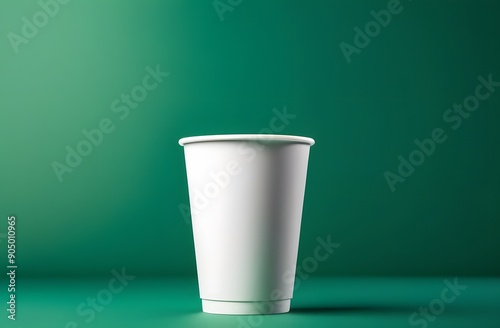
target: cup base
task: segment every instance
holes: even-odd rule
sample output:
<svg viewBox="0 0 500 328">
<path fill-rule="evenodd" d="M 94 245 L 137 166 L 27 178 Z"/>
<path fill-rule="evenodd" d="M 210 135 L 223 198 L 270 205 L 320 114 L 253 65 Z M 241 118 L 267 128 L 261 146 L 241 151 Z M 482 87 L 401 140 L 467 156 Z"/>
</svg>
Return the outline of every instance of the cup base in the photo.
<svg viewBox="0 0 500 328">
<path fill-rule="evenodd" d="M 202 309 L 204 313 L 233 315 L 251 315 L 272 314 L 287 313 L 290 309 L 290 299 L 284 300 L 268 301 L 246 302 L 220 301 L 202 299 Z"/>
</svg>

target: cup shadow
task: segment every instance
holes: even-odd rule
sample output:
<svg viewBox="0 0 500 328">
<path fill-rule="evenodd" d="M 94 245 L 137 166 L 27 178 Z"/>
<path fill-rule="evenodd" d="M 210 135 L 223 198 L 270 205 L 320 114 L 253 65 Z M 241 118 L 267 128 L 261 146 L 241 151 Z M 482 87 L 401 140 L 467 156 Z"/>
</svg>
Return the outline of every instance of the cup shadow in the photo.
<svg viewBox="0 0 500 328">
<path fill-rule="evenodd" d="M 305 314 L 331 314 L 354 313 L 410 313 L 416 309 L 410 306 L 406 306 L 386 305 L 330 305 L 326 306 L 322 305 L 320 306 L 303 306 L 293 307 L 290 309 L 290 313 Z"/>
</svg>

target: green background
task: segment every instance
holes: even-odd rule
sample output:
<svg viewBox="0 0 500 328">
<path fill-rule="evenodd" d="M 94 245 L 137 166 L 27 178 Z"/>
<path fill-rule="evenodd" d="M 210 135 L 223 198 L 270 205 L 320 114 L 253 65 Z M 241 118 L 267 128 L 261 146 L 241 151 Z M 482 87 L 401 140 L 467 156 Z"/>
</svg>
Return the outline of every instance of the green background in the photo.
<svg viewBox="0 0 500 328">
<path fill-rule="evenodd" d="M 385 9 L 388 2 L 314 1 L 244 1 L 220 19 L 211 1 L 74 1 L 60 7 L 59 13 L 15 54 L 7 36 L 1 40 L 0 82 L 1 216 L 18 215 L 19 254 L 25 275 L 82 275 L 108 273 L 111 268 L 125 265 L 137 274 L 195 274 L 192 232 L 177 205 L 188 202 L 183 151 L 176 141 L 183 136 L 230 133 L 256 133 L 270 124 L 273 107 L 296 115 L 281 133 L 311 136 L 318 142 L 311 150 L 299 256 L 311 254 L 317 236 L 330 235 L 343 246 L 337 257 L 318 268 L 318 274 L 371 275 L 500 274 L 500 237 L 500 158 L 499 154 L 500 90 L 492 94 L 455 132 L 441 119 L 444 111 L 474 92 L 479 74 L 500 81 L 500 26 L 496 1 L 400 2 L 403 10 L 348 64 L 338 45 L 343 42 L 353 43 L 355 25 L 362 27 L 373 18 L 369 11 Z M 397 170 L 399 154 L 406 158 L 416 147 L 412 140 L 428 138 L 434 128 L 443 127 L 449 138 L 392 193 L 382 173 Z M 51 165 L 55 160 L 64 164 L 67 146 L 75 147 L 84 137 L 81 131 L 94 129 L 105 116 L 117 127 L 60 183 Z M 141 83 L 148 65 L 171 74 L 123 120 L 111 110 L 111 102 Z M 0 31 L 21 34 L 22 16 L 30 17 L 41 9 L 35 1 L 4 1 L 0 13 Z"/>
<path fill-rule="evenodd" d="M 15 53 L 7 35 L 11 32 L 21 35 L 24 15 L 30 20 L 41 8 L 37 1 L 4 0 L 0 5 L 0 215 L 0 234 L 7 231 L 7 215 L 17 215 L 17 252 L 20 277 L 109 277 L 111 269 L 124 267 L 137 277 L 168 276 L 194 277 L 196 273 L 191 225 L 178 209 L 180 204 L 189 204 L 183 150 L 177 143 L 180 137 L 205 134 L 256 133 L 269 126 L 275 108 L 297 115 L 280 133 L 309 136 L 317 140 L 311 151 L 298 262 L 312 254 L 318 235 L 342 244 L 331 259 L 320 264 L 313 276 L 500 276 L 500 155 L 500 90 L 496 90 L 456 131 L 442 117 L 445 111 L 474 93 L 480 75 L 500 82 L 500 7 L 496 1 L 401 1 L 402 10 L 348 63 L 339 46 L 341 42 L 353 43 L 354 29 L 374 20 L 369 11 L 387 9 L 387 1 L 328 1 L 244 0 L 219 17 L 212 1 L 69 1 Z M 385 171 L 397 172 L 398 156 L 406 158 L 416 147 L 413 140 L 429 138 L 434 128 L 442 128 L 449 137 L 392 193 L 383 175 Z M 67 145 L 74 148 L 84 137 L 81 130 L 97 128 L 102 118 L 112 119 L 115 129 L 60 182 L 51 166 L 54 161 L 64 163 Z M 143 82 L 146 66 L 171 73 L 124 119 L 110 109 L 113 101 Z M 4 233 L 0 237 L 2 253 L 6 254 Z"/>
</svg>

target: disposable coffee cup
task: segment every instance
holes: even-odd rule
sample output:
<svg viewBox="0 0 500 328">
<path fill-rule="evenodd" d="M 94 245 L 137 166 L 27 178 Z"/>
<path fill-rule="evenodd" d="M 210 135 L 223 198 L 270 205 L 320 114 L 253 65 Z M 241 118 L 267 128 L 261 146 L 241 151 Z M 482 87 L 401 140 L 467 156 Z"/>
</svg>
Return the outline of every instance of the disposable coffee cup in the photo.
<svg viewBox="0 0 500 328">
<path fill-rule="evenodd" d="M 303 204 L 310 147 L 315 143 L 313 139 L 300 136 L 239 134 L 235 135 L 219 135 L 188 137 L 178 140 L 184 148 L 199 289 L 203 312 L 218 314 L 271 314 L 288 312 L 293 294 Z"/>
</svg>

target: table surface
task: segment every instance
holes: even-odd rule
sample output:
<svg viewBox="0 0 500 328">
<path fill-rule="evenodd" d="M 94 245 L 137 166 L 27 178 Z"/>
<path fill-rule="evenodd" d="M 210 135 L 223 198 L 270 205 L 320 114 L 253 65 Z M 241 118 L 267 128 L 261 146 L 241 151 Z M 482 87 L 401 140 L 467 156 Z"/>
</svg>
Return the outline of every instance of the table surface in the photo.
<svg viewBox="0 0 500 328">
<path fill-rule="evenodd" d="M 52 328 L 89 327 L 227 327 L 233 328 L 274 327 L 399 327 L 449 327 L 500 328 L 500 278 L 468 278 L 444 277 L 422 278 L 348 278 L 314 277 L 299 282 L 295 289 L 291 312 L 286 314 L 249 316 L 230 316 L 201 313 L 201 302 L 198 295 L 196 278 L 164 278 L 136 277 L 128 281 L 123 288 L 116 281 L 109 287 L 113 275 L 108 277 L 89 279 L 64 278 L 56 279 L 18 279 L 16 295 L 16 322 L 7 319 L 7 313 L 4 309 L 1 327 L 48 327 Z M 422 315 L 418 312 L 427 310 L 427 314 Z"/>
</svg>

